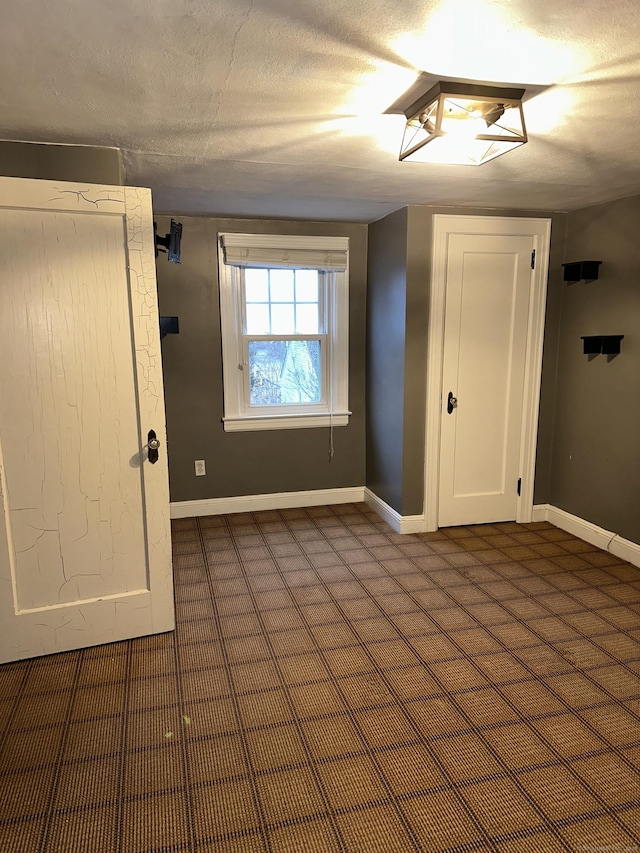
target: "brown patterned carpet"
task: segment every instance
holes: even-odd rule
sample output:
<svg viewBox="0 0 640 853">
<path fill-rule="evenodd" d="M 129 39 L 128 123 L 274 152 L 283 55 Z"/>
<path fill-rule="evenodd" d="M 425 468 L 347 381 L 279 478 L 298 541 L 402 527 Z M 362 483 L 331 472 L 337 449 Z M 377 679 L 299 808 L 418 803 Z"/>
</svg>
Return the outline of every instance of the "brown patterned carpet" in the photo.
<svg viewBox="0 0 640 853">
<path fill-rule="evenodd" d="M 519 853 L 637 850 L 640 842 L 640 570 L 545 523 L 522 525 L 511 523 L 442 530 L 435 534 L 399 536 L 363 504 L 182 520 L 174 523 L 177 632 L 0 667 L 0 853 L 159 853 L 165 851 L 214 851 L 218 853 L 435 853 L 439 851 Z"/>
</svg>

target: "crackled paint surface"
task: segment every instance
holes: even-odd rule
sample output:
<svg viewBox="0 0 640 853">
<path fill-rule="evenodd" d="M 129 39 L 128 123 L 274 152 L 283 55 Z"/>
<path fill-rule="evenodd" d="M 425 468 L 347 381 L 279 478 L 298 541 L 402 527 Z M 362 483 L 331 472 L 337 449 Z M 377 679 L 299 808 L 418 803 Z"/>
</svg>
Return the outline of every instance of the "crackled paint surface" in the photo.
<svg viewBox="0 0 640 853">
<path fill-rule="evenodd" d="M 4 275 L 0 296 L 0 439 L 4 520 L 0 545 L 0 582 L 2 586 L 0 659 L 5 660 L 63 650 L 172 628 L 173 624 L 166 449 L 150 199 L 146 190 L 1 179 L 0 226 Z M 160 461 L 152 467 L 146 460 L 146 434 L 153 427 L 161 441 Z"/>
</svg>

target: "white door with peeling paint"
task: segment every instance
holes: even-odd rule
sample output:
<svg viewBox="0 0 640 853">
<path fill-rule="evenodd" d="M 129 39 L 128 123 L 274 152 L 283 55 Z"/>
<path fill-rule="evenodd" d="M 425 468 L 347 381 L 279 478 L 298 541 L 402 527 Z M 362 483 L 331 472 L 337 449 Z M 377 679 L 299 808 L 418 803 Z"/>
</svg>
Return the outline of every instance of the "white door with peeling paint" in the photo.
<svg viewBox="0 0 640 853">
<path fill-rule="evenodd" d="M 25 658 L 166 631 L 174 628 L 165 424 L 155 272 L 154 241 L 150 193 L 146 189 L 0 178 L 0 662 Z M 157 464 L 148 462 L 148 431 L 154 430 L 161 443 Z"/>
</svg>

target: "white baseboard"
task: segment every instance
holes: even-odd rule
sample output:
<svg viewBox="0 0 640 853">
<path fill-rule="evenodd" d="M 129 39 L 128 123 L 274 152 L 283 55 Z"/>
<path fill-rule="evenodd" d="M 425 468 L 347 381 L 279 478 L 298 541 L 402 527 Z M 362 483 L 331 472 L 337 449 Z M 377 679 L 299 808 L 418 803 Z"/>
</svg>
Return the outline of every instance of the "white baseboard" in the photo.
<svg viewBox="0 0 640 853">
<path fill-rule="evenodd" d="M 426 531 L 424 515 L 402 516 L 367 488 L 363 487 L 304 491 L 207 499 L 200 501 L 171 502 L 170 513 L 172 519 L 246 512 L 336 504 L 366 502 L 396 532 L 404 534 Z"/>
<path fill-rule="evenodd" d="M 345 503 L 356 503 L 364 501 L 364 487 L 330 489 L 217 498 L 194 501 L 172 502 L 170 506 L 170 515 L 172 519 L 267 510 L 294 508 Z"/>
<path fill-rule="evenodd" d="M 426 531 L 426 523 L 424 514 L 411 516 L 402 516 L 374 493 L 367 488 L 364 488 L 364 500 L 395 532 L 403 534 L 422 532 Z"/>
<path fill-rule="evenodd" d="M 547 521 L 556 526 L 640 568 L 640 545 L 602 528 L 592 523 L 549 504 L 533 505 L 532 521 Z"/>
</svg>

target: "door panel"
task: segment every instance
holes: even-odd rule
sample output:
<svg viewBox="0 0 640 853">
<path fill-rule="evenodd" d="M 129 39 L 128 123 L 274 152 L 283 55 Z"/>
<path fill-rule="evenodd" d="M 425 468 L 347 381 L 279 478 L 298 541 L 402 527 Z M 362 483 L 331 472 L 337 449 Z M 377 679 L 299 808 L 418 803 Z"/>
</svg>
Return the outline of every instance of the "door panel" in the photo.
<svg viewBox="0 0 640 853">
<path fill-rule="evenodd" d="M 522 419 L 525 361 L 531 275 L 530 261 L 534 238 L 522 236 L 451 234 L 449 241 L 446 287 L 441 435 L 439 522 L 442 526 L 514 519 L 516 514 Z M 449 390 L 457 400 L 457 407 L 448 414 L 446 400 Z"/>
<path fill-rule="evenodd" d="M 1 179 L 0 249 L 4 273 L 0 294 L 0 451 L 3 522 L 0 526 L 0 660 L 16 659 L 172 629 L 173 620 L 165 427 L 159 352 L 152 226 L 149 191 L 5 179 Z M 146 434 L 152 427 L 162 440 L 161 460 L 151 469 L 145 453 Z"/>
</svg>

